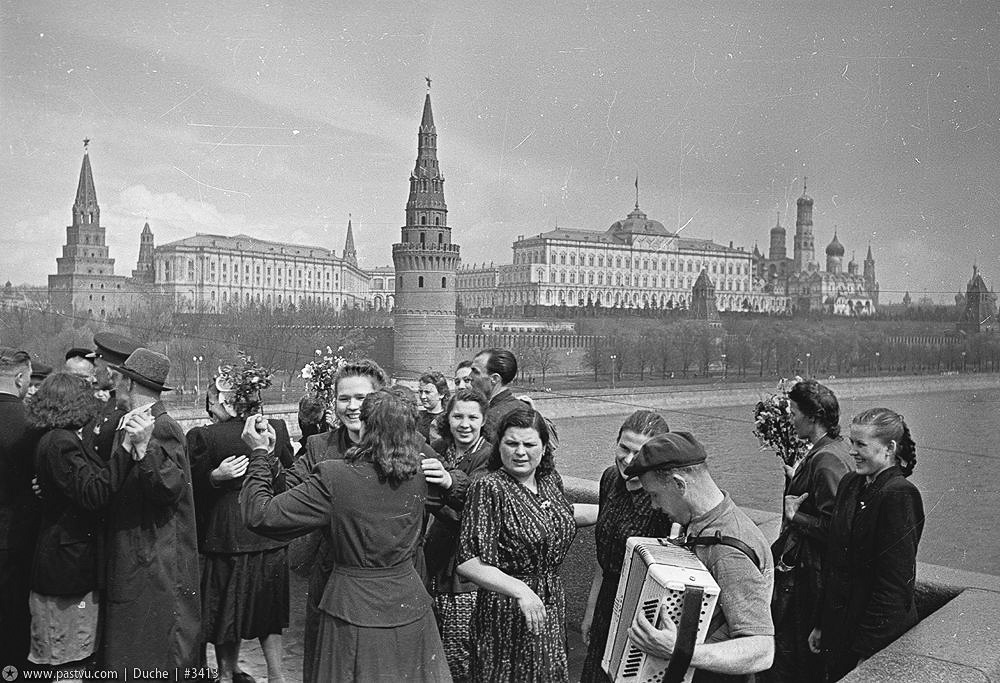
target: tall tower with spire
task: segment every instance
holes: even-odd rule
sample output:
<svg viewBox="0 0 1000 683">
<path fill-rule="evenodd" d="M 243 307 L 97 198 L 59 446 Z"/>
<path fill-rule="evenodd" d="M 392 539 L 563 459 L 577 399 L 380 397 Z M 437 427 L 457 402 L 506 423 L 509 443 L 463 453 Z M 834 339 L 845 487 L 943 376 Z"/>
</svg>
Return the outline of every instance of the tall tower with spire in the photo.
<svg viewBox="0 0 1000 683">
<path fill-rule="evenodd" d="M 869 244 L 866 258 L 863 263 L 863 278 L 865 289 L 875 306 L 878 306 L 879 286 L 876 278 L 875 265 L 875 261 L 872 254 L 871 245 Z"/>
<path fill-rule="evenodd" d="M 155 278 L 154 261 L 155 244 L 154 243 L 154 236 L 147 220 L 140 235 L 140 244 L 136 270 L 132 270 L 132 279 L 147 283 L 153 283 Z"/>
<path fill-rule="evenodd" d="M 57 310 L 69 313 L 82 313 L 95 318 L 102 319 L 113 313 L 123 312 L 127 288 L 123 287 L 126 278 L 114 275 L 114 259 L 110 258 L 105 239 L 105 228 L 101 226 L 99 208 L 89 153 L 89 139 L 85 139 L 83 157 L 75 199 L 72 209 L 72 224 L 66 228 L 66 242 L 62 249 L 62 255 L 57 258 L 57 273 L 48 277 L 49 304 Z"/>
<path fill-rule="evenodd" d="M 808 270 L 815 259 L 812 215 L 813 211 L 813 199 L 806 194 L 806 183 L 804 179 L 802 196 L 797 199 L 797 207 L 796 230 L 794 237 L 793 266 L 793 274 Z"/>
<path fill-rule="evenodd" d="M 409 194 L 405 212 L 406 223 L 401 229 L 401 242 L 393 245 L 393 261 L 396 274 L 394 320 L 394 375 L 411 379 L 430 369 L 448 371 L 454 367 L 456 322 L 456 271 L 460 261 L 459 245 L 451 243 L 451 229 L 447 224 L 447 209 L 444 197 L 444 178 L 438 165 L 436 135 L 430 96 L 430 78 L 418 134 L 417 159 L 409 180 Z"/>
<path fill-rule="evenodd" d="M 358 267 L 357 254 L 354 239 L 351 219 L 349 214 L 349 220 L 347 228 L 347 232 L 343 254 L 343 260 L 356 267 Z"/>
</svg>

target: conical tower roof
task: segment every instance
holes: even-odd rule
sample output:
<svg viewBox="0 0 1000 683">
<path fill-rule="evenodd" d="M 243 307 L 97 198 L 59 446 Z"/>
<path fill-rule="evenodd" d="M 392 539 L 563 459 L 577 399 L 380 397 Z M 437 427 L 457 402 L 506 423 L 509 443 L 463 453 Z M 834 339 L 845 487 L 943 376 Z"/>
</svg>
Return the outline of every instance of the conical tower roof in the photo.
<svg viewBox="0 0 1000 683">
<path fill-rule="evenodd" d="M 97 203 L 96 191 L 93 178 L 92 170 L 87 147 L 89 140 L 85 140 L 84 154 L 79 178 L 77 191 L 74 206 L 75 209 L 82 209 L 92 207 L 96 207 Z"/>
<path fill-rule="evenodd" d="M 343 258 L 356 266 L 357 264 L 357 255 L 354 240 L 351 217 L 348 222 Z"/>
</svg>

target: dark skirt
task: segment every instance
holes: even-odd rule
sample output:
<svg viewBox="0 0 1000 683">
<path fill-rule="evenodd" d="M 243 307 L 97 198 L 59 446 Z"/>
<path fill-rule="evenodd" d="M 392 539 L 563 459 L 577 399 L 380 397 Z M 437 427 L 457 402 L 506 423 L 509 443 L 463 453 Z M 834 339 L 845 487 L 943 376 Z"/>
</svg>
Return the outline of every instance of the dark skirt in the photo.
<svg viewBox="0 0 1000 683">
<path fill-rule="evenodd" d="M 393 627 L 365 627 L 354 625 L 321 611 L 316 639 L 318 644 L 310 675 L 304 679 L 305 683 L 376 682 L 394 683 L 398 681 L 433 682 L 448 682 L 452 680 L 432 612 L 428 609 L 424 617 L 412 623 Z"/>
<path fill-rule="evenodd" d="M 442 593 L 434 596 L 434 609 L 448 665 L 453 679 L 464 681 L 470 677 L 470 666 L 471 646 L 470 635 L 471 621 L 476 600 L 476 592 L 465 593 Z"/>
<path fill-rule="evenodd" d="M 257 639 L 280 633 L 289 624 L 289 579 L 286 547 L 263 551 L 235 554 L 205 554 L 201 580 L 202 600 L 203 639 L 211 644 L 235 643 L 245 639 Z"/>
<path fill-rule="evenodd" d="M 581 676 L 581 683 L 607 683 L 611 680 L 602 667 L 602 662 L 613 614 L 613 608 L 619 582 L 620 575 L 604 573 L 602 584 L 595 604 L 590 631 L 590 638 Z"/>
</svg>

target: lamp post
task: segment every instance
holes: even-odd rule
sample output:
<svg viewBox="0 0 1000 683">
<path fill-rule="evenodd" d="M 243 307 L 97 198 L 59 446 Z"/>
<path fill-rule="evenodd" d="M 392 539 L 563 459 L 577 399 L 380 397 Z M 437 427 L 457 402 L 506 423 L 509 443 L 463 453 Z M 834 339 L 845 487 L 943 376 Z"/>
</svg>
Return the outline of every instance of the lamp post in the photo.
<svg viewBox="0 0 1000 683">
<path fill-rule="evenodd" d="M 197 384 L 195 394 L 196 401 L 199 395 L 201 387 L 200 367 L 202 362 L 204 361 L 204 357 L 200 355 L 193 357 L 193 360 L 196 365 L 196 380 Z"/>
<path fill-rule="evenodd" d="M 876 351 L 874 355 L 875 355 L 875 376 L 878 377 L 880 369 L 880 352 Z"/>
<path fill-rule="evenodd" d="M 611 365 L 611 389 L 614 390 L 615 388 L 615 363 L 618 355 L 613 354 L 610 355 Z"/>
<path fill-rule="evenodd" d="M 805 376 L 807 379 L 811 376 L 810 369 L 810 365 L 811 353 L 807 352 L 805 355 L 806 361 L 805 372 Z"/>
<path fill-rule="evenodd" d="M 961 352 L 962 360 L 962 372 L 965 373 L 966 371 L 966 358 L 967 354 L 966 350 Z"/>
<path fill-rule="evenodd" d="M 720 356 L 723 368 L 723 380 L 725 381 L 727 377 L 727 354 L 723 353 Z"/>
</svg>

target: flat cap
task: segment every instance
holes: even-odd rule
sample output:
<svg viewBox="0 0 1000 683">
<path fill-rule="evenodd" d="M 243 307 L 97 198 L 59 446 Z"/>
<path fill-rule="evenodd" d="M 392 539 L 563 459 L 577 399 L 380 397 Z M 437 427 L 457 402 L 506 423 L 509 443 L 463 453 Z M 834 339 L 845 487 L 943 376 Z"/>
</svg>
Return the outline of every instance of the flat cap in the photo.
<svg viewBox="0 0 1000 683">
<path fill-rule="evenodd" d="M 53 367 L 39 361 L 32 361 L 32 368 L 31 379 L 36 380 L 44 380 L 47 376 L 53 372 Z"/>
<path fill-rule="evenodd" d="M 88 357 L 95 358 L 101 358 L 110 364 L 117 365 L 123 364 L 130 354 L 143 345 L 141 343 L 125 336 L 110 332 L 100 332 L 94 335 L 94 343 L 97 349 Z"/>
<path fill-rule="evenodd" d="M 677 431 L 662 434 L 652 437 L 643 445 L 635 458 L 625 471 L 625 476 L 634 477 L 648 471 L 662 469 L 666 470 L 704 463 L 707 458 L 706 451 L 690 432 Z"/>
</svg>

